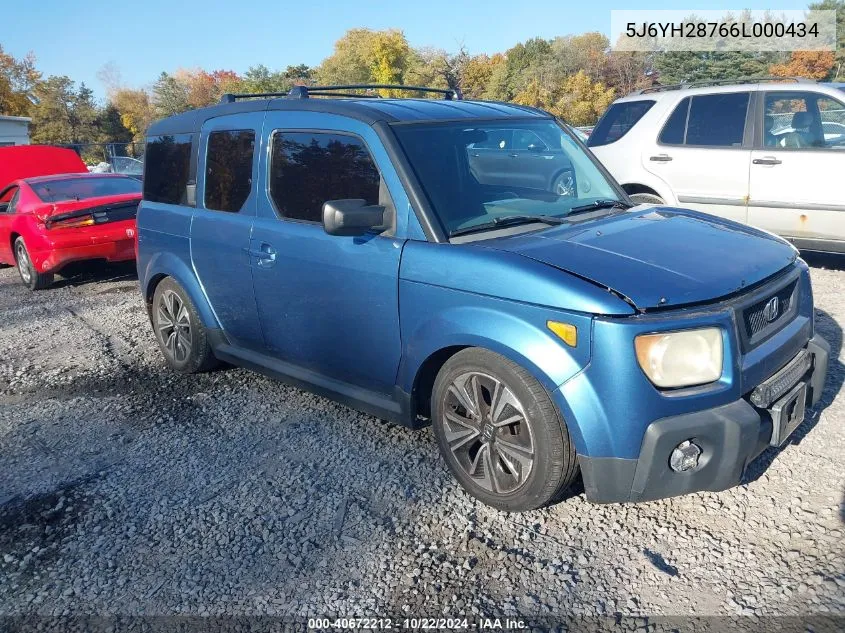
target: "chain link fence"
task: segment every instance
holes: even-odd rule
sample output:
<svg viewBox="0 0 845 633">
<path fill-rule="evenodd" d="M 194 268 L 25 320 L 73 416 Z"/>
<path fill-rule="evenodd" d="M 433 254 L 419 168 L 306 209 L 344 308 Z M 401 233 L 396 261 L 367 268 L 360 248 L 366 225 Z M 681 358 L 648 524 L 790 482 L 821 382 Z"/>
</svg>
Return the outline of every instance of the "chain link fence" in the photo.
<svg viewBox="0 0 845 633">
<path fill-rule="evenodd" d="M 833 134 L 842 135 L 845 131 L 845 109 L 831 109 L 829 110 L 820 110 L 821 119 L 822 125 L 825 135 Z M 793 116 L 799 111 L 775 113 L 770 114 L 774 122 L 771 132 L 775 134 L 792 129 Z"/>
<path fill-rule="evenodd" d="M 89 171 L 96 173 L 119 173 L 141 178 L 143 171 L 143 160 L 145 148 L 145 142 L 136 142 L 122 143 L 113 142 L 109 143 L 88 143 L 66 144 L 62 146 L 74 150 L 88 166 Z"/>
</svg>

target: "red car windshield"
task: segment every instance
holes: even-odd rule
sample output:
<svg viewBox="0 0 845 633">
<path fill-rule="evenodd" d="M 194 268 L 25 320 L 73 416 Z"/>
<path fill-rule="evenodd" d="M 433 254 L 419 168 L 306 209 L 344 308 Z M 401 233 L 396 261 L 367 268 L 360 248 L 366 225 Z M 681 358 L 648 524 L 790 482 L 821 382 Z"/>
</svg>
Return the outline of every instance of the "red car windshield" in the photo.
<svg viewBox="0 0 845 633">
<path fill-rule="evenodd" d="M 43 202 L 58 202 L 72 200 L 82 200 L 90 198 L 137 193 L 141 193 L 141 182 L 133 178 L 107 177 L 82 177 L 76 178 L 46 181 L 31 184 L 31 188 Z"/>
</svg>

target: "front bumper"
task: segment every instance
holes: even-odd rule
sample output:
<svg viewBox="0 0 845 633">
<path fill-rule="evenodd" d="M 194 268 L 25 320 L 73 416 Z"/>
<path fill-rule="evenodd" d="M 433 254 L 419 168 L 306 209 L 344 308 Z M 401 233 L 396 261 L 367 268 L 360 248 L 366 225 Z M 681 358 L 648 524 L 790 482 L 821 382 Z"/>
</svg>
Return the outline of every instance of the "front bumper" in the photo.
<svg viewBox="0 0 845 633">
<path fill-rule="evenodd" d="M 638 457 L 633 459 L 579 456 L 586 494 L 589 501 L 600 503 L 647 501 L 701 491 L 721 491 L 739 484 L 746 467 L 769 446 L 773 435 L 773 422 L 768 410 L 755 408 L 745 397 L 725 405 L 692 413 L 668 417 L 655 421 L 647 427 Z M 802 378 L 807 384 L 806 405 L 815 405 L 821 397 L 827 373 L 830 347 L 822 337 L 816 336 L 808 342 L 806 350 L 814 357 L 810 370 Z M 674 472 L 669 465 L 669 455 L 678 444 L 692 438 L 703 450 L 697 466 L 688 472 Z"/>
</svg>

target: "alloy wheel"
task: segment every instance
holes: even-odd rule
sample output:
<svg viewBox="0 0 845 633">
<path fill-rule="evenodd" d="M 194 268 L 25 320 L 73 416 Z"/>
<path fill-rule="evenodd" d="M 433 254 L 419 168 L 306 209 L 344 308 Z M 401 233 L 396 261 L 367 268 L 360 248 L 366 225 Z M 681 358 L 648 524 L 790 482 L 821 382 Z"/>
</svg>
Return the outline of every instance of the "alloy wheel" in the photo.
<svg viewBox="0 0 845 633">
<path fill-rule="evenodd" d="M 575 195 L 575 190 L 573 177 L 571 172 L 566 172 L 557 178 L 555 182 L 554 193 L 562 197 L 571 197 Z"/>
<path fill-rule="evenodd" d="M 517 490 L 526 482 L 534 464 L 535 455 L 533 437 L 522 405 L 508 386 L 495 377 L 479 372 L 468 372 L 457 376 L 447 389 L 443 409 L 445 438 L 451 452 L 460 467 L 483 489 L 494 494 L 508 494 Z"/>
<path fill-rule="evenodd" d="M 16 248 L 16 258 L 20 276 L 25 284 L 30 284 L 32 279 L 32 265 L 24 244 L 22 241 L 18 241 Z"/>
<path fill-rule="evenodd" d="M 166 290 L 161 296 L 157 313 L 157 327 L 167 352 L 173 360 L 180 363 L 187 360 L 191 352 L 191 326 L 189 312 L 184 302 L 178 294 L 171 290 Z"/>
</svg>

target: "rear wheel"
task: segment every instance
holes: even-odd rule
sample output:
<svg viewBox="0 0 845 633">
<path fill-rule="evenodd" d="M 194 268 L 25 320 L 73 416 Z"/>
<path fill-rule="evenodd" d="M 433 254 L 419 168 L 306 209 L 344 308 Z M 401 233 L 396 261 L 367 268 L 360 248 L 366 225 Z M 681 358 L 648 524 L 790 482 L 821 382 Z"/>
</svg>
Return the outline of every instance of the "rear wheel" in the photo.
<svg viewBox="0 0 845 633">
<path fill-rule="evenodd" d="M 18 237 L 15 241 L 14 248 L 15 259 L 19 274 L 23 283 L 32 290 L 38 290 L 46 288 L 53 283 L 54 277 L 53 273 L 39 273 L 36 269 L 29 255 L 24 241 L 22 237 Z"/>
<path fill-rule="evenodd" d="M 153 299 L 152 317 L 156 338 L 167 363 L 173 370 L 182 373 L 195 373 L 213 369 L 218 363 L 212 352 L 206 328 L 201 321 L 194 305 L 185 291 L 174 279 L 168 277 L 161 281 L 156 288 Z"/>
<path fill-rule="evenodd" d="M 655 194 L 647 193 L 632 193 L 634 194 L 629 194 L 629 198 L 633 201 L 638 204 L 665 204 L 665 201 L 659 196 Z"/>
<path fill-rule="evenodd" d="M 432 398 L 432 420 L 440 451 L 453 474 L 468 492 L 488 505 L 507 511 L 524 511 L 541 507 L 555 500 L 570 486 L 577 474 L 576 454 L 565 424 L 545 390 L 526 370 L 497 354 L 479 347 L 460 351 L 445 363 L 435 382 Z"/>
<path fill-rule="evenodd" d="M 564 171 L 556 177 L 552 185 L 552 191 L 559 196 L 564 197 L 576 197 L 577 193 L 573 171 Z"/>
</svg>

